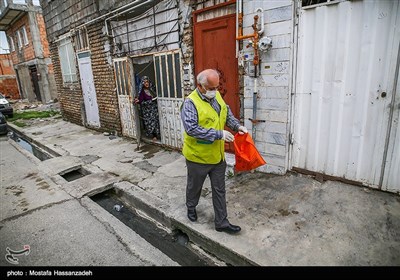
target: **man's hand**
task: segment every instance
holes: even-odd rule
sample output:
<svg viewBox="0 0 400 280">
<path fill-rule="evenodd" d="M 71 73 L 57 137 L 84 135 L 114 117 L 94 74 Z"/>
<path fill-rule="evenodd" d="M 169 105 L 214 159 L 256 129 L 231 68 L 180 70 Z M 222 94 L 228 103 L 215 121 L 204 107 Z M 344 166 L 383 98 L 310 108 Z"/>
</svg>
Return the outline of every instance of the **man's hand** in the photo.
<svg viewBox="0 0 400 280">
<path fill-rule="evenodd" d="M 226 130 L 223 130 L 223 135 L 222 140 L 224 140 L 226 142 L 232 142 L 234 141 L 234 137 L 233 134 Z"/>
<path fill-rule="evenodd" d="M 248 133 L 248 132 L 247 128 L 243 126 L 239 126 L 238 130 L 239 134 L 244 134 Z"/>
</svg>

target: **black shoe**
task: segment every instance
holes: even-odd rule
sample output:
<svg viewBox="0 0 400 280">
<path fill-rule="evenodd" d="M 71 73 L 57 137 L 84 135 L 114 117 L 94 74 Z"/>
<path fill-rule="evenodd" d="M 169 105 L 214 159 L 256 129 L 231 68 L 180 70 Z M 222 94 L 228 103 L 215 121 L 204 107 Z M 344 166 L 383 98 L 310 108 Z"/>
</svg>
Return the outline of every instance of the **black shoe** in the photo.
<svg viewBox="0 0 400 280">
<path fill-rule="evenodd" d="M 187 215 L 190 221 L 194 222 L 197 221 L 197 216 L 196 209 L 190 210 L 189 208 L 187 214 Z"/>
<path fill-rule="evenodd" d="M 219 228 L 215 227 L 216 231 L 221 232 L 225 232 L 230 234 L 234 234 L 239 232 L 241 231 L 241 227 L 239 226 L 233 225 L 229 223 L 229 225 L 225 227 Z"/>
</svg>

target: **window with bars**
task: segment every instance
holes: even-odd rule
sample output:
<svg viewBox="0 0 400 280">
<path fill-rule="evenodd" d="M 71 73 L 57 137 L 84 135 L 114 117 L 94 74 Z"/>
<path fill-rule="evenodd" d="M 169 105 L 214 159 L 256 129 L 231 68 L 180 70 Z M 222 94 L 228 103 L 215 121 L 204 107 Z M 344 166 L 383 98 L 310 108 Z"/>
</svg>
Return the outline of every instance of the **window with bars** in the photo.
<svg viewBox="0 0 400 280">
<path fill-rule="evenodd" d="M 129 73 L 129 70 L 126 59 L 117 59 L 119 60 L 114 60 L 114 67 L 115 79 L 117 87 L 117 94 L 120 95 L 128 95 L 131 93 Z"/>
<path fill-rule="evenodd" d="M 62 75 L 64 84 L 65 83 L 70 83 L 77 82 L 76 63 L 74 52 L 70 38 L 63 38 L 65 39 L 60 40 L 58 49 L 61 68 Z"/>
<path fill-rule="evenodd" d="M 183 98 L 182 91 L 181 69 L 180 60 L 180 55 L 179 51 L 170 52 L 156 55 L 155 55 L 154 59 L 155 63 L 155 67 L 156 81 L 158 97 L 171 98 Z"/>
<path fill-rule="evenodd" d="M 80 51 L 89 50 L 89 42 L 88 37 L 87 30 L 84 26 L 84 28 L 80 29 L 77 30 L 74 37 L 76 50 L 77 52 Z"/>
</svg>

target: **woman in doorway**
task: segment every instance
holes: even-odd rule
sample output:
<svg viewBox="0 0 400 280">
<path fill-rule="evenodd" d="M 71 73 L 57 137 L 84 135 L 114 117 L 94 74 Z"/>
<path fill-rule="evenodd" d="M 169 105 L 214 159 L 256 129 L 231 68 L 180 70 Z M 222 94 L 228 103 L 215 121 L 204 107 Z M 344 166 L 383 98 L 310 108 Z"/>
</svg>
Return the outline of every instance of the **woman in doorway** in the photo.
<svg viewBox="0 0 400 280">
<path fill-rule="evenodd" d="M 139 88 L 139 98 L 135 98 L 134 102 L 141 105 L 141 108 L 145 133 L 147 137 L 152 137 L 153 141 L 160 139 L 160 130 L 158 110 L 157 101 L 157 96 L 153 88 L 152 84 L 147 76 L 143 76 L 140 83 Z"/>
</svg>

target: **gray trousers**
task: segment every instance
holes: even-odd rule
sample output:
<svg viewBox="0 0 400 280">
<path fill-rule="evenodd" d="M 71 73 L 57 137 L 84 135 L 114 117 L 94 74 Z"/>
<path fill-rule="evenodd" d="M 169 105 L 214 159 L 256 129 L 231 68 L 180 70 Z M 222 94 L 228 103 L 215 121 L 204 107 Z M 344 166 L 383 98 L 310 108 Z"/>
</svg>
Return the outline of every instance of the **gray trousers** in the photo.
<svg viewBox="0 0 400 280">
<path fill-rule="evenodd" d="M 187 160 L 186 159 L 187 171 L 186 205 L 188 209 L 194 209 L 198 204 L 200 198 L 202 187 L 207 175 L 209 175 L 212 189 L 212 197 L 215 219 L 215 227 L 225 227 L 229 225 L 227 217 L 225 182 L 225 172 L 227 164 L 224 160 L 217 164 L 205 164 L 197 163 Z"/>
</svg>

